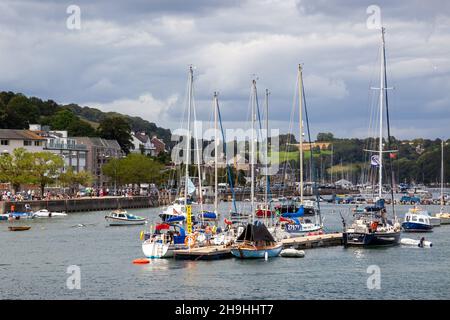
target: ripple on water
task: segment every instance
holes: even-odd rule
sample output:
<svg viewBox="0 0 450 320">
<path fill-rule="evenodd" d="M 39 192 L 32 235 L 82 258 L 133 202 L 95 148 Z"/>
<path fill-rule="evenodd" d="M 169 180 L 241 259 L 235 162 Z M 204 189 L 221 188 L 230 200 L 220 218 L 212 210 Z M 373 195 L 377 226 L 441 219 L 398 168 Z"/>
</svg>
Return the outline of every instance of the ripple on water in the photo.
<svg viewBox="0 0 450 320">
<path fill-rule="evenodd" d="M 0 243 L 8 243 L 2 249 L 0 257 L 0 269 L 2 273 L 0 298 L 17 299 L 240 299 L 417 299 L 425 298 L 450 299 L 450 226 L 441 226 L 425 236 L 434 243 L 434 248 L 424 249 L 401 246 L 376 250 L 335 247 L 307 250 L 304 259 L 291 259 L 275 258 L 268 261 L 230 259 L 218 261 L 196 261 L 154 260 L 148 265 L 133 265 L 132 260 L 142 256 L 139 233 L 144 227 L 117 228 L 107 227 L 104 220 L 105 212 L 71 214 L 63 219 L 31 221 L 32 229 L 23 234 L 0 231 Z M 327 230 L 341 230 L 341 217 L 331 211 L 339 209 L 335 205 L 324 204 L 323 208 Z M 69 290 L 66 286 L 68 265 L 78 265 L 81 269 L 81 290 Z M 371 290 L 367 289 L 367 268 L 371 265 L 378 265 L 381 271 L 381 290 Z M 157 219 L 158 209 L 129 210 L 148 217 L 152 222 Z M 408 238 L 418 238 L 419 234 L 407 234 Z M 439 207 L 430 207 L 429 212 L 437 212 Z M 400 213 L 408 209 L 399 208 Z M 229 210 L 225 203 L 224 212 Z"/>
</svg>

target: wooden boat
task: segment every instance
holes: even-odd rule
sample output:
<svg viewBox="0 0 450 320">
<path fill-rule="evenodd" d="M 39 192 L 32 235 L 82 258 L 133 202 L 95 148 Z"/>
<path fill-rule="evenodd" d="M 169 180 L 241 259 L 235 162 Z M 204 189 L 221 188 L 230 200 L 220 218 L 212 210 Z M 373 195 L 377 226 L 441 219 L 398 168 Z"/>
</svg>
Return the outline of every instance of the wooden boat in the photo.
<svg viewBox="0 0 450 320">
<path fill-rule="evenodd" d="M 9 231 L 25 231 L 30 229 L 32 227 L 30 226 L 10 226 L 8 227 Z"/>
<path fill-rule="evenodd" d="M 270 233 L 267 228 L 262 222 L 257 224 L 248 224 L 245 230 L 238 237 L 235 244 L 231 248 L 232 255 L 238 258 L 245 259 L 259 258 L 272 257 L 277 257 L 283 248 L 282 242 L 277 242 Z"/>
</svg>

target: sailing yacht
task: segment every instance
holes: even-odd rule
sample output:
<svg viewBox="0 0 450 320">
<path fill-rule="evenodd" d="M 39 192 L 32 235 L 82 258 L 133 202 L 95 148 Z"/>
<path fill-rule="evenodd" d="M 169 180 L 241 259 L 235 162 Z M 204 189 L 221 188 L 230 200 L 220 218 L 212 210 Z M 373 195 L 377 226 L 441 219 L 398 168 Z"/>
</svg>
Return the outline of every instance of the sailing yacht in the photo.
<svg viewBox="0 0 450 320">
<path fill-rule="evenodd" d="M 302 71 L 302 67 L 299 63 L 298 70 L 298 75 L 297 79 L 298 83 L 299 105 L 299 148 L 300 178 L 299 189 L 300 195 L 299 200 L 299 206 L 294 207 L 298 209 L 293 212 L 285 212 L 281 214 L 280 221 L 284 226 L 284 230 L 292 236 L 298 236 L 307 234 L 313 232 L 317 232 L 323 230 L 323 225 L 321 220 L 320 211 L 315 205 L 313 201 L 304 199 L 303 163 L 303 131 L 304 133 L 303 124 L 303 103 L 305 102 Z M 304 219 L 304 215 L 314 215 L 314 222 L 309 219 Z"/>
<path fill-rule="evenodd" d="M 257 97 L 256 80 L 252 80 L 252 85 L 251 104 L 252 108 L 251 113 L 251 131 L 250 154 L 251 187 L 251 211 L 253 223 L 249 223 L 237 238 L 231 249 L 232 256 L 243 259 L 256 258 L 275 257 L 279 255 L 283 247 L 282 243 L 275 240 L 264 223 L 255 220 L 255 156 L 256 152 L 255 147 L 255 142 L 256 138 L 255 133 L 256 108 L 257 102 Z"/>
<path fill-rule="evenodd" d="M 395 215 L 395 210 L 393 198 L 393 180 L 391 172 L 391 195 L 394 217 L 394 221 L 387 219 L 387 210 L 385 206 L 385 202 L 382 196 L 383 162 L 383 154 L 386 152 L 392 152 L 392 150 L 388 151 L 383 150 L 383 116 L 384 106 L 386 109 L 388 140 L 390 143 L 390 135 L 388 105 L 387 95 L 385 91 L 387 87 L 386 66 L 385 41 L 384 37 L 385 29 L 381 28 L 381 64 L 379 98 L 379 148 L 377 151 L 371 150 L 365 150 L 379 154 L 370 158 L 375 163 L 378 168 L 378 198 L 374 206 L 366 207 L 364 211 L 355 213 L 355 218 L 353 222 L 350 226 L 346 226 L 344 219 L 343 224 L 344 229 L 343 236 L 343 241 L 345 246 L 382 246 L 395 245 L 399 244 L 401 231 L 401 227 Z"/>
</svg>

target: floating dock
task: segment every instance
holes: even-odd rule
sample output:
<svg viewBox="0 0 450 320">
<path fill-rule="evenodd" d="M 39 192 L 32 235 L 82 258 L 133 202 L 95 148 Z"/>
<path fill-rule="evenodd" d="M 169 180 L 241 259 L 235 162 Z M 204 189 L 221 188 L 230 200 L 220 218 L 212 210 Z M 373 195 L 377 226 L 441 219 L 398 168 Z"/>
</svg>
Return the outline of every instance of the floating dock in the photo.
<svg viewBox="0 0 450 320">
<path fill-rule="evenodd" d="M 343 238 L 342 233 L 331 233 L 329 234 L 316 235 L 308 236 L 295 237 L 291 238 L 282 240 L 283 246 L 284 248 L 288 248 L 293 247 L 297 249 L 306 249 L 320 247 L 336 246 L 343 245 Z"/>
<path fill-rule="evenodd" d="M 215 260 L 228 258 L 232 258 L 231 250 L 231 246 L 222 246 L 224 245 L 218 246 L 213 245 L 211 246 L 207 246 L 195 248 L 178 250 L 174 250 L 174 258 L 182 260 Z"/>
<path fill-rule="evenodd" d="M 342 233 L 332 233 L 328 234 L 296 237 L 281 240 L 284 248 L 308 249 L 313 248 L 335 246 L 339 246 L 343 244 L 343 240 Z M 174 250 L 174 258 L 181 260 L 215 260 L 228 258 L 232 257 L 230 246 L 218 246 L 213 245 L 188 249 Z"/>
</svg>

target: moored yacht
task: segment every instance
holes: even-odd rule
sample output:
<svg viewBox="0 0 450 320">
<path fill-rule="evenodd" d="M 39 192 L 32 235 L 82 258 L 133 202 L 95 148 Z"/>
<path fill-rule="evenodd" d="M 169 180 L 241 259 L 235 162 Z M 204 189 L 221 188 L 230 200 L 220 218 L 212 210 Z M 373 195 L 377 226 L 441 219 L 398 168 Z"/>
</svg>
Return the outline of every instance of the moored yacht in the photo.
<svg viewBox="0 0 450 320">
<path fill-rule="evenodd" d="M 368 206 L 362 212 L 356 211 L 354 220 L 348 227 L 344 221 L 343 241 L 345 246 L 387 246 L 398 245 L 400 241 L 401 226 L 396 217 L 394 204 L 392 162 L 390 166 L 390 186 L 393 220 L 387 219 L 387 212 L 383 195 L 383 180 L 384 158 L 385 153 L 395 154 L 396 150 L 385 150 L 383 140 L 383 128 L 384 112 L 386 112 L 387 132 L 387 146 L 390 147 L 391 143 L 389 120 L 387 87 L 386 66 L 385 41 L 384 35 L 386 30 L 381 27 L 381 43 L 380 62 L 381 66 L 380 79 L 380 87 L 375 89 L 379 90 L 379 108 L 378 112 L 379 120 L 378 128 L 379 132 L 379 136 L 374 141 L 377 147 L 372 150 L 363 150 L 370 153 L 370 167 L 376 169 L 378 176 L 378 197 L 374 206 Z M 390 155 L 389 159 L 393 159 Z"/>
</svg>

